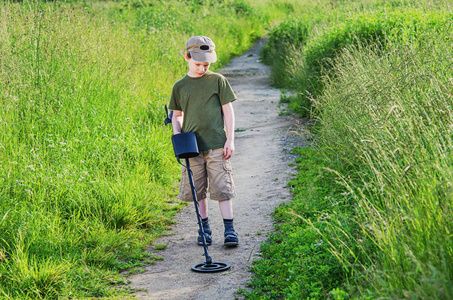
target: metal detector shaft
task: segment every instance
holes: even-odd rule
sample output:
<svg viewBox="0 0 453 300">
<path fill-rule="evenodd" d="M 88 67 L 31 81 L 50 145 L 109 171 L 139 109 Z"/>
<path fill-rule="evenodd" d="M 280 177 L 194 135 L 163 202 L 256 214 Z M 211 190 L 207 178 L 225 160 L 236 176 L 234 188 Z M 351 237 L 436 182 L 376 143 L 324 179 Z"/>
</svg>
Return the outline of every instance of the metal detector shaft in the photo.
<svg viewBox="0 0 453 300">
<path fill-rule="evenodd" d="M 190 184 L 194 202 L 198 222 L 203 242 L 204 251 L 206 259 L 206 265 L 210 265 L 212 262 L 212 260 L 208 253 L 208 251 L 205 237 L 204 233 L 204 229 L 203 229 L 201 216 L 199 210 L 199 206 L 196 194 L 195 186 L 194 185 L 192 172 L 190 168 L 189 158 L 186 158 L 186 165 Z"/>
</svg>

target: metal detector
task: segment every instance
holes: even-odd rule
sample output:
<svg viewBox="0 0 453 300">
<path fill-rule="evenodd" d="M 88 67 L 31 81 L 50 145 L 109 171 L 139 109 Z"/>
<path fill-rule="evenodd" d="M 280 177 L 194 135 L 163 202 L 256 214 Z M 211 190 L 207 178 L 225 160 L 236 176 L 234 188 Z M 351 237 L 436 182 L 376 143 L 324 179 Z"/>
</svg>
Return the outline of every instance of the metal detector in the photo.
<svg viewBox="0 0 453 300">
<path fill-rule="evenodd" d="M 193 174 L 190 168 L 189 158 L 197 157 L 199 153 L 195 134 L 191 132 L 172 135 L 172 145 L 173 143 L 174 152 L 178 162 L 187 169 L 190 184 L 197 217 L 197 219 L 203 242 L 204 254 L 206 261 L 192 266 L 191 269 L 196 272 L 218 272 L 227 270 L 231 267 L 229 264 L 221 262 L 213 262 L 208 253 L 208 247 L 206 243 L 205 235 L 199 210 L 199 206 L 193 180 Z M 171 123 L 172 115 L 173 112 L 168 113 L 167 105 L 165 106 L 166 116 L 165 125 Z M 185 166 L 181 163 L 180 159 L 185 159 Z"/>
</svg>

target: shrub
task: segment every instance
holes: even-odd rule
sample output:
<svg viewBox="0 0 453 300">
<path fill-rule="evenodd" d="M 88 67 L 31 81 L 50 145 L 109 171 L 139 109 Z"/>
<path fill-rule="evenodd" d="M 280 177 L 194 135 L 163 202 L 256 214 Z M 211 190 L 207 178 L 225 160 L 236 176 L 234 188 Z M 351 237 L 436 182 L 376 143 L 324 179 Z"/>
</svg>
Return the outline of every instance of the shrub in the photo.
<svg viewBox="0 0 453 300">
<path fill-rule="evenodd" d="M 289 53 L 292 47 L 297 48 L 304 46 L 306 42 L 310 28 L 309 29 L 310 24 L 306 21 L 304 22 L 297 18 L 292 18 L 281 23 L 276 27 L 275 27 L 268 33 L 269 37 L 265 46 L 262 50 L 261 54 L 263 62 L 273 66 L 279 60 L 284 60 Z"/>
<path fill-rule="evenodd" d="M 281 57 L 274 54 L 275 60 L 271 63 L 273 83 L 280 87 L 288 87 L 297 91 L 297 96 L 291 99 L 291 107 L 302 116 L 306 116 L 311 109 L 310 98 L 314 98 L 321 94 L 324 86 L 322 77 L 330 73 L 332 68 L 332 60 L 348 47 L 360 44 L 377 45 L 384 49 L 389 41 L 405 44 L 417 42 L 427 32 L 436 31 L 440 28 L 451 23 L 453 16 L 452 12 L 442 11 L 423 11 L 419 9 L 406 9 L 395 11 L 380 11 L 369 13 L 362 13 L 330 25 L 319 34 L 313 36 L 310 32 L 314 22 L 322 18 L 308 20 L 304 17 L 300 20 L 292 20 L 282 24 L 270 33 L 269 46 L 264 53 L 265 61 L 269 61 L 272 46 L 276 53 L 282 53 Z M 283 51 L 278 47 L 284 47 Z"/>
<path fill-rule="evenodd" d="M 453 13 L 434 11 L 426 12 L 418 10 L 398 10 L 400 11 L 366 13 L 358 16 L 334 26 L 316 38 L 311 40 L 307 45 L 304 51 L 307 71 L 302 72 L 310 77 L 303 82 L 309 81 L 313 83 L 307 86 L 302 84 L 301 88 L 306 87 L 310 94 L 314 96 L 319 95 L 322 90 L 322 76 L 329 73 L 332 66 L 331 60 L 338 56 L 342 51 L 350 46 L 362 44 L 373 45 L 378 45 L 385 48 L 388 40 L 403 44 L 416 43 L 420 36 L 428 31 L 435 31 L 446 24 L 446 23 L 453 18 Z"/>
</svg>

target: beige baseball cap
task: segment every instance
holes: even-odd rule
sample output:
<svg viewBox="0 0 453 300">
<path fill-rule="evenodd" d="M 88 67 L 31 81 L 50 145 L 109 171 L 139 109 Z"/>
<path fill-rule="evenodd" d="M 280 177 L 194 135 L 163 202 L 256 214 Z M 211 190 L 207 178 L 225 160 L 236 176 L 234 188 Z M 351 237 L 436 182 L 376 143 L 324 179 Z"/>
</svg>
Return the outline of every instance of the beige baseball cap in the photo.
<svg viewBox="0 0 453 300">
<path fill-rule="evenodd" d="M 217 61 L 217 58 L 215 50 L 215 45 L 213 41 L 208 37 L 200 35 L 201 36 L 194 36 L 189 39 L 186 44 L 186 51 L 188 51 L 193 59 L 198 62 L 206 62 L 213 63 Z"/>
</svg>

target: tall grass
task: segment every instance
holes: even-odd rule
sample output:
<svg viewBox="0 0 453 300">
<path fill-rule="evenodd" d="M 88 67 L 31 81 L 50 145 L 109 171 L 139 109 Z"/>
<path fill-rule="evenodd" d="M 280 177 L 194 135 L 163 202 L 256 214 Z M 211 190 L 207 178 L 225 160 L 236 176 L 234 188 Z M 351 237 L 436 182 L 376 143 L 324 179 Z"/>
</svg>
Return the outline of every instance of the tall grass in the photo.
<svg viewBox="0 0 453 300">
<path fill-rule="evenodd" d="M 274 60 L 277 79 L 281 70 L 288 70 L 290 77 L 281 82 L 284 87 L 301 88 L 297 91 L 314 91 L 292 99 L 290 104 L 295 110 L 311 107 L 310 115 L 315 121 L 315 149 L 296 151 L 302 155 L 299 164 L 299 174 L 290 184 L 294 194 L 294 202 L 276 209 L 276 218 L 285 222 L 277 226 L 278 231 L 262 248 L 265 260 L 257 262 L 254 268 L 256 273 L 250 284 L 255 289 L 245 293 L 250 298 L 270 299 L 274 297 L 300 298 L 417 299 L 449 299 L 453 297 L 452 279 L 453 263 L 451 183 L 452 173 L 451 154 L 453 81 L 451 34 L 452 26 L 451 3 L 443 1 L 392 2 L 379 6 L 379 1 L 363 2 L 365 13 L 351 16 L 344 5 L 337 8 L 338 17 L 331 18 L 326 14 L 313 17 L 314 22 L 303 17 L 301 24 L 284 23 L 271 33 L 290 41 L 285 62 Z M 300 27 L 309 29 L 300 36 Z M 350 13 L 358 7 L 351 5 Z"/>
<path fill-rule="evenodd" d="M 144 250 L 154 238 L 165 231 L 172 222 L 172 217 L 181 206 L 175 199 L 175 185 L 178 173 L 169 141 L 170 131 L 163 126 L 163 105 L 167 102 L 173 83 L 188 71 L 180 52 L 189 36 L 200 34 L 209 35 L 216 43 L 220 60 L 215 67 L 219 68 L 233 56 L 246 51 L 253 41 L 264 34 L 267 24 L 275 22 L 293 8 L 284 1 L 251 3 L 247 1 L 163 1 L 81 2 L 74 1 L 49 3 L 31 0 L 20 2 L 2 2 L 0 6 L 0 179 L 0 295 L 4 298 L 74 298 L 110 296 L 119 292 L 109 284 L 123 282 L 117 272 L 158 259 Z"/>
<path fill-rule="evenodd" d="M 403 46 L 395 45 L 392 51 L 384 54 L 374 48 L 355 49 L 342 55 L 335 63 L 336 78 L 328 84 L 323 96 L 317 99 L 315 103 L 320 112 L 319 118 L 322 124 L 318 133 L 320 144 L 326 155 L 332 157 L 334 150 L 340 164 L 338 170 L 357 202 L 358 220 L 363 231 L 379 248 L 373 259 L 373 263 L 364 267 L 365 278 L 359 280 L 361 293 L 375 296 L 442 299 L 453 298 L 452 278 L 453 270 L 453 253 L 451 197 L 452 166 L 451 161 L 452 95 L 452 56 L 450 27 L 446 27 L 445 32 L 428 34 L 416 43 Z M 345 176 L 354 177 L 348 180 Z"/>
</svg>

